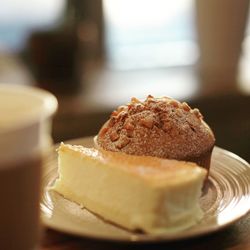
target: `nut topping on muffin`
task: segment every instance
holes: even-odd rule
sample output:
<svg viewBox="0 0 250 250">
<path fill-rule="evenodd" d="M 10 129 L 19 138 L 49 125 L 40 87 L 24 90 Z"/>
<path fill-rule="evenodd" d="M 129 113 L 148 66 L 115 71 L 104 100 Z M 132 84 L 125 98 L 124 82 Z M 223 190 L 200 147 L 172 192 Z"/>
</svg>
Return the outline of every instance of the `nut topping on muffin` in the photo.
<svg viewBox="0 0 250 250">
<path fill-rule="evenodd" d="M 192 161 L 208 169 L 209 169 L 211 155 L 215 140 L 213 132 L 204 121 L 202 115 L 198 109 L 193 109 L 185 102 L 182 103 L 178 101 L 168 97 L 155 98 L 150 94 L 145 101 L 141 101 L 134 97 L 132 98 L 130 103 L 119 107 L 111 114 L 110 118 L 103 126 L 99 132 L 97 139 L 98 146 L 109 151 L 120 151 L 128 154 L 139 155 L 147 155 L 165 158 L 181 160 Z"/>
</svg>

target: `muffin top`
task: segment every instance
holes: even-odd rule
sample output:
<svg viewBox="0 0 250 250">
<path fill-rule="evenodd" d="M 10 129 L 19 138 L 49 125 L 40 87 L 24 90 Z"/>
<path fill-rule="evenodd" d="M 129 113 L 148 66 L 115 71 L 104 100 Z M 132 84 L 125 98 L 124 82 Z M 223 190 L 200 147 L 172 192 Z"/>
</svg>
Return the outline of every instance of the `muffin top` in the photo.
<svg viewBox="0 0 250 250">
<path fill-rule="evenodd" d="M 100 130 L 97 137 L 97 143 L 99 147 L 109 151 L 118 151 L 135 155 L 147 155 L 165 158 L 183 160 L 189 160 L 211 151 L 215 143 L 215 139 L 212 131 L 204 121 L 202 116 L 198 109 L 191 109 L 187 103 L 183 103 L 167 97 L 155 98 L 149 95 L 144 102 L 132 97 L 131 102 L 126 105 L 118 107 L 111 115 L 109 120 L 103 126 Z"/>
</svg>

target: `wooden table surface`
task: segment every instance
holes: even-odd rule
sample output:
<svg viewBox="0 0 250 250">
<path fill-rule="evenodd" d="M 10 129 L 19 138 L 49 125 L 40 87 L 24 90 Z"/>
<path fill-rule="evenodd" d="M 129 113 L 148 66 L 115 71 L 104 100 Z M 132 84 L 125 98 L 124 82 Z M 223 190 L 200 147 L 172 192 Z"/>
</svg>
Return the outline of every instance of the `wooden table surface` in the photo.
<svg viewBox="0 0 250 250">
<path fill-rule="evenodd" d="M 219 249 L 242 250 L 250 250 L 250 214 L 240 220 L 227 228 L 215 233 L 201 237 L 194 238 L 194 239 L 172 242 L 166 242 L 158 244 L 131 244 L 108 242 L 96 240 L 92 240 L 87 238 L 81 238 L 72 236 L 55 231 L 51 229 L 46 228 L 43 237 L 41 250 L 81 250 L 79 249 L 88 250 L 115 250 L 119 249 L 123 250 L 127 249 L 140 250 L 145 249 L 164 250 L 162 249 L 181 250 L 187 249 L 196 250 L 214 250 Z"/>
</svg>

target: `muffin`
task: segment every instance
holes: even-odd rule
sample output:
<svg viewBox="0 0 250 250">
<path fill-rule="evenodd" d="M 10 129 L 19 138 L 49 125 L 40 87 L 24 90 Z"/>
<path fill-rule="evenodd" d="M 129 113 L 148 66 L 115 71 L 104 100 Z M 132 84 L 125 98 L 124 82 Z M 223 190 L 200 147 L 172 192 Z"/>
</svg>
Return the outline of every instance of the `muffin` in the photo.
<svg viewBox="0 0 250 250">
<path fill-rule="evenodd" d="M 203 167 L 209 171 L 211 155 L 215 142 L 215 138 L 213 133 L 209 126 L 205 123 L 201 114 L 198 109 L 191 109 L 189 105 L 184 102 L 182 103 L 169 97 L 155 98 L 149 95 L 144 102 L 132 97 L 131 102 L 126 105 L 118 107 L 111 115 L 109 119 L 101 128 L 96 138 L 96 142 L 97 146 L 105 150 L 117 152 L 122 152 L 134 155 L 145 155 L 171 159 L 181 160 L 194 162 Z"/>
</svg>

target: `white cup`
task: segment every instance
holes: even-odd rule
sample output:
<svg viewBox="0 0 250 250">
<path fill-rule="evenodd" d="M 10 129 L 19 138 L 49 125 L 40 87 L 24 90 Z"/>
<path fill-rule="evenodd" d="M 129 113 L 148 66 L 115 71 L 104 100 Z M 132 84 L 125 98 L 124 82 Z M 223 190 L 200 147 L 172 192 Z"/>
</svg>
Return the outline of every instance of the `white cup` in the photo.
<svg viewBox="0 0 250 250">
<path fill-rule="evenodd" d="M 37 88 L 11 84 L 0 84 L 0 200 L 0 249 L 17 250 L 24 250 L 35 249 L 39 246 L 40 232 L 41 230 L 39 216 L 40 187 L 42 160 L 43 156 L 48 149 L 52 142 L 50 135 L 51 131 L 51 121 L 52 115 L 57 111 L 57 99 L 50 93 Z"/>
<path fill-rule="evenodd" d="M 200 58 L 198 67 L 202 85 L 202 94 L 214 94 L 215 91 L 223 93 L 232 93 L 238 90 L 237 83 L 238 64 L 241 53 L 241 47 L 245 32 L 247 21 L 249 5 L 249 0 L 199 0 L 195 0 L 197 36 L 200 52 Z"/>
</svg>

